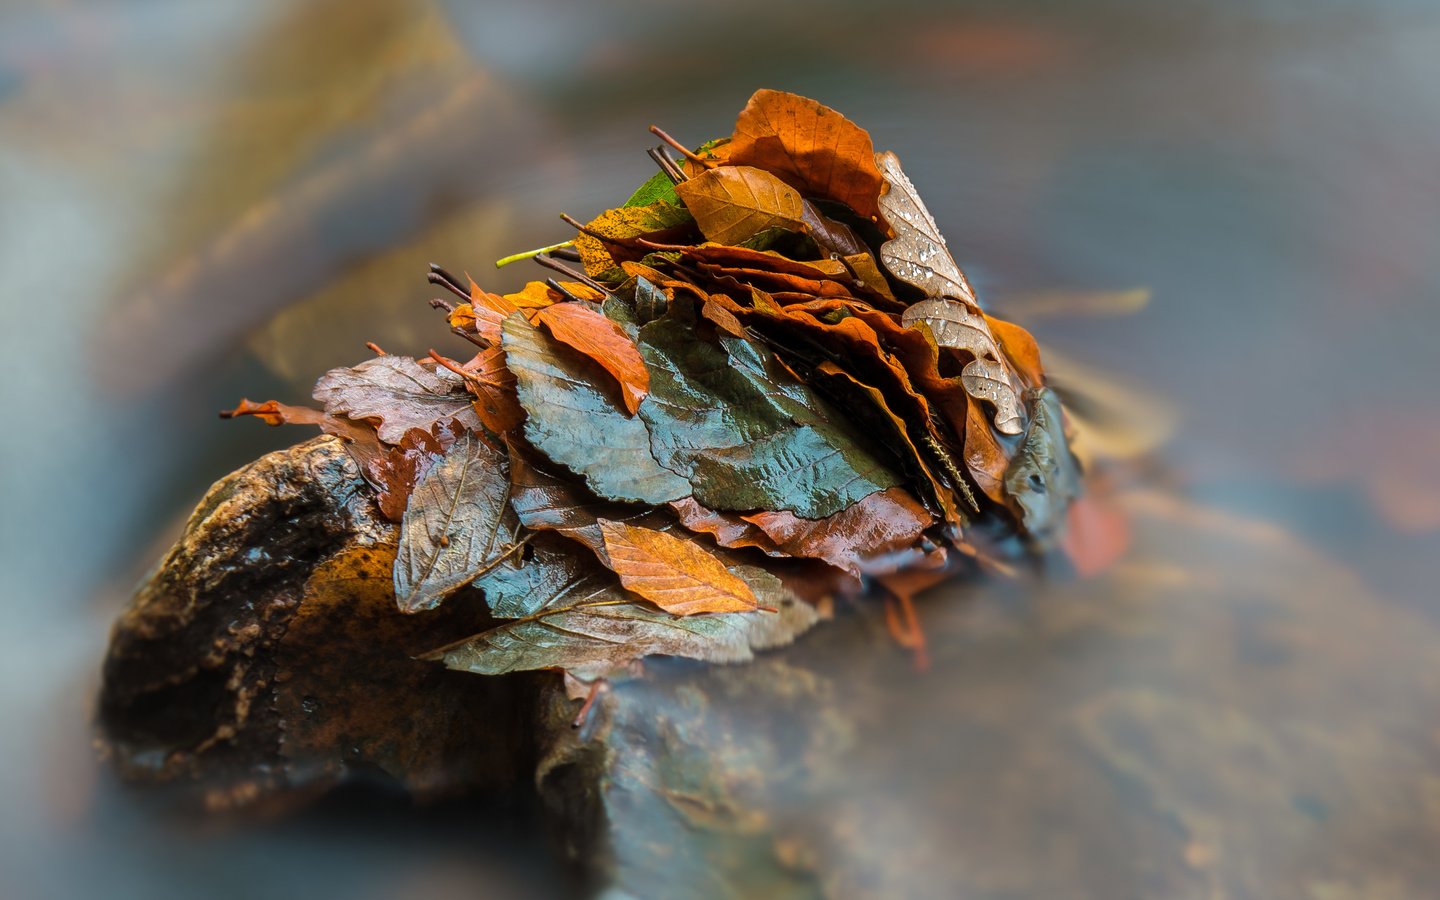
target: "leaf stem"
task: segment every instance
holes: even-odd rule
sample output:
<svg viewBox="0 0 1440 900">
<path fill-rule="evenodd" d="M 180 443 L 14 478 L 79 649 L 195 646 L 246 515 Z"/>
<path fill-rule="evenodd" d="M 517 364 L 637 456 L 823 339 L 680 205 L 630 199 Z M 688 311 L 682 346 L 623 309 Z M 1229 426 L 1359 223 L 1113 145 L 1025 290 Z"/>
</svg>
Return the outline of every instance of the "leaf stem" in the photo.
<svg viewBox="0 0 1440 900">
<path fill-rule="evenodd" d="M 513 254 L 499 259 L 494 263 L 497 269 L 518 261 L 532 258 L 550 252 L 573 246 L 573 240 L 568 240 L 563 242 L 548 246 Z"/>
<path fill-rule="evenodd" d="M 650 125 L 649 131 L 682 154 L 688 160 L 707 169 L 715 168 L 716 162 L 706 159 L 693 152 L 667 133 L 655 125 Z"/>
</svg>

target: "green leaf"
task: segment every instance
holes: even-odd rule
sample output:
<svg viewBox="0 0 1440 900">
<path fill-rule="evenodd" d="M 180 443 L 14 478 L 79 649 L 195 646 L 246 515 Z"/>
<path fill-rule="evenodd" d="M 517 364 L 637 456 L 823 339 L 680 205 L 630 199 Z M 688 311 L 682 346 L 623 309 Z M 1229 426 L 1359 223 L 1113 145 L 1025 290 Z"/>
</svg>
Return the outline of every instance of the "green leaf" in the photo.
<svg viewBox="0 0 1440 900">
<path fill-rule="evenodd" d="M 1005 475 L 1005 489 L 1021 508 L 1026 529 L 1038 537 L 1053 531 L 1063 520 L 1069 504 L 1081 491 L 1080 471 L 1065 439 L 1060 401 L 1052 389 L 1044 388 L 1025 392 L 1030 409 L 1031 423 Z"/>
<path fill-rule="evenodd" d="M 807 518 L 824 518 L 875 492 L 901 483 L 901 478 L 862 447 L 843 416 L 787 373 L 769 351 L 728 336 L 717 345 L 696 334 L 694 303 L 676 298 L 666 315 L 640 329 L 640 350 L 651 372 L 651 390 L 638 412 L 650 429 L 653 455 L 666 467 L 687 477 L 696 500 L 714 510 L 788 510 Z"/>
<path fill-rule="evenodd" d="M 642 419 L 629 416 L 599 385 L 609 385 L 608 375 L 599 366 L 533 326 L 518 312 L 504 320 L 502 342 L 508 368 L 515 374 L 518 400 L 526 412 L 524 436 L 546 456 L 583 476 L 593 492 L 608 499 L 659 504 L 688 495 L 690 490 L 685 480 L 659 464 L 651 454 L 649 433 Z"/>
<path fill-rule="evenodd" d="M 402 520 L 394 576 L 395 597 L 402 612 L 414 612 L 434 608 L 447 596 L 467 584 L 513 549 L 513 529 L 504 528 L 510 485 L 507 456 L 473 432 L 464 431 L 441 461 L 433 465 L 413 490 Z M 512 512 L 507 518 L 518 524 Z"/>
<path fill-rule="evenodd" d="M 664 201 L 673 205 L 680 205 L 680 201 L 674 184 L 664 172 L 656 172 L 652 177 L 636 189 L 623 205 L 627 207 L 647 206 L 659 201 Z"/>
</svg>

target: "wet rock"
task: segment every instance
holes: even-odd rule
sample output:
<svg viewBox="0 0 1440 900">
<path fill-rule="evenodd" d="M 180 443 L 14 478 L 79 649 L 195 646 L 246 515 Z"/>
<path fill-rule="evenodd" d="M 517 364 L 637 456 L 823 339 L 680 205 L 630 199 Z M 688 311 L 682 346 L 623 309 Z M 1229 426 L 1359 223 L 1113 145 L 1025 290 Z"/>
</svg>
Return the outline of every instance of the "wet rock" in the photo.
<svg viewBox="0 0 1440 900">
<path fill-rule="evenodd" d="M 527 716 L 533 707 L 536 677 L 481 679 L 413 660 L 414 655 L 485 628 L 489 618 L 478 595 L 430 615 L 404 616 L 395 608 L 391 580 L 396 528 L 379 517 L 358 469 L 336 438 L 320 438 L 265 457 L 217 482 L 202 500 L 178 543 L 148 577 L 112 630 L 99 706 L 103 745 L 127 780 L 168 784 L 211 808 L 255 805 L 290 806 L 350 778 L 396 784 L 421 799 L 525 781 L 533 764 Z"/>
</svg>

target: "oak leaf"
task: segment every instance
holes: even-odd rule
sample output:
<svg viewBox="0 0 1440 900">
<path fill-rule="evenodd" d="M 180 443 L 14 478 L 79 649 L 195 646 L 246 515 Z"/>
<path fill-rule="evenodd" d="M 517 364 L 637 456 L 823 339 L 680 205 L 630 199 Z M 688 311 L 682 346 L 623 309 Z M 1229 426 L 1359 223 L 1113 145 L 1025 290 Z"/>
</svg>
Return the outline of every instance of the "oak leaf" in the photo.
<svg viewBox="0 0 1440 900">
<path fill-rule="evenodd" d="M 1013 435 L 1021 433 L 1025 426 L 1025 416 L 1019 390 L 985 317 L 971 301 L 947 297 L 935 297 L 911 305 L 902 316 L 902 323 L 907 329 L 922 324 L 928 328 L 939 346 L 969 353 L 975 358 L 967 363 L 961 374 L 962 383 L 969 395 L 989 402 L 995 409 L 994 422 L 996 429 L 1004 434 Z"/>
<path fill-rule="evenodd" d="M 748 611 L 756 608 L 758 600 L 748 584 L 727 570 L 724 565 L 693 541 L 683 540 L 668 533 L 601 518 L 600 523 L 610 567 L 627 589 L 675 615 Z"/>
<path fill-rule="evenodd" d="M 887 269 L 898 279 L 921 290 L 929 297 L 948 296 L 974 300 L 974 294 L 967 280 L 951 255 L 937 224 L 901 167 L 898 157 L 891 151 L 875 155 L 875 159 L 885 179 L 886 189 L 879 199 L 879 204 L 896 235 L 880 247 L 880 257 Z"/>
</svg>

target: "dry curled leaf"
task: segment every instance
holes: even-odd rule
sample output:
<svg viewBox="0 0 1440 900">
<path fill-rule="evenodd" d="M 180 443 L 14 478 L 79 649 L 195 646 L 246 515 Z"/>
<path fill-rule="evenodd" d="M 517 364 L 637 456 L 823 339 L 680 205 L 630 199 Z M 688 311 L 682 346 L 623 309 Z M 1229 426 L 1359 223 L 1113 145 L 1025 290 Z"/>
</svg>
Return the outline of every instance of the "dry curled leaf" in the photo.
<svg viewBox="0 0 1440 900">
<path fill-rule="evenodd" d="M 627 589 L 675 615 L 753 611 L 759 603 L 756 596 L 747 583 L 728 571 L 722 563 L 694 542 L 683 540 L 665 532 L 602 519 L 600 525 L 610 566 Z"/>
</svg>

